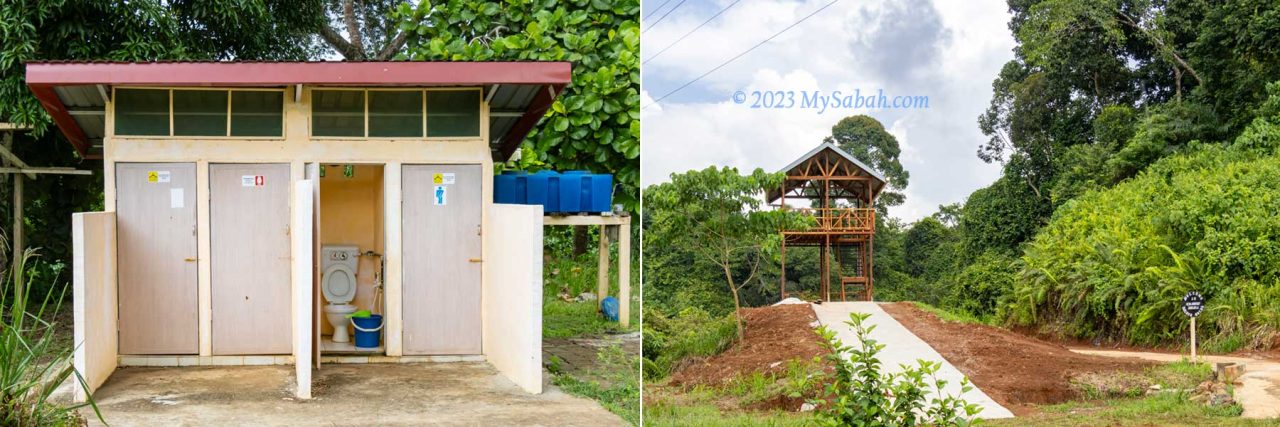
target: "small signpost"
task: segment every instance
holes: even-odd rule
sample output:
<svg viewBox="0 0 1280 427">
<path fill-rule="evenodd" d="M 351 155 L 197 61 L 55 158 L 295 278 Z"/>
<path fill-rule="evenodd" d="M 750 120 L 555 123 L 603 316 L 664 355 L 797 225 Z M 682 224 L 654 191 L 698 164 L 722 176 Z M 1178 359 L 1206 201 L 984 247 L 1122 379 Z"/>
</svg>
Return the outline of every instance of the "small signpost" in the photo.
<svg viewBox="0 0 1280 427">
<path fill-rule="evenodd" d="M 1204 299 L 1197 291 L 1190 291 L 1182 298 L 1182 310 L 1186 315 L 1190 317 L 1191 353 L 1192 364 L 1197 362 L 1196 323 L 1196 318 L 1203 309 Z"/>
</svg>

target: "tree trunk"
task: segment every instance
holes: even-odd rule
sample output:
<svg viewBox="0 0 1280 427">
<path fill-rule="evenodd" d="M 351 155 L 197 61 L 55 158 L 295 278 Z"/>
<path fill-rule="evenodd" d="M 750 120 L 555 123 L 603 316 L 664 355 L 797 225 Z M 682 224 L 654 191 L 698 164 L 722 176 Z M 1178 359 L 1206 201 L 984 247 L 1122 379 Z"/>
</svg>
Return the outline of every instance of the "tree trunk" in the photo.
<svg viewBox="0 0 1280 427">
<path fill-rule="evenodd" d="M 575 257 L 586 253 L 589 245 L 588 238 L 589 240 L 589 231 L 587 226 L 579 225 L 573 227 L 573 254 Z"/>
<path fill-rule="evenodd" d="M 734 316 L 736 324 L 737 334 L 737 341 L 743 341 L 745 334 L 745 329 L 743 320 L 741 314 L 741 308 L 738 288 L 734 282 L 729 267 L 726 265 L 721 265 L 725 274 L 727 283 L 730 289 L 734 302 Z"/>
</svg>

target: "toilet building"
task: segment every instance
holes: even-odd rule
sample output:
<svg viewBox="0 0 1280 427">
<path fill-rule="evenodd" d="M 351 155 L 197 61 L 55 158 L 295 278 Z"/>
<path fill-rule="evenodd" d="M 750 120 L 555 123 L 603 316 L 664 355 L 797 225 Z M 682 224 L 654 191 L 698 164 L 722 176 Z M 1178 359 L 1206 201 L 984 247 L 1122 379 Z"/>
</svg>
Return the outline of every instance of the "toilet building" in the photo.
<svg viewBox="0 0 1280 427">
<path fill-rule="evenodd" d="M 105 202 L 103 211 L 76 214 L 73 222 L 76 365 L 92 389 L 101 385 L 118 366 L 296 364 L 299 396 L 309 398 L 311 370 L 327 363 L 374 363 L 486 361 L 529 392 L 541 392 L 542 212 L 539 206 L 493 204 L 493 163 L 508 160 L 571 79 L 571 64 L 560 62 L 44 62 L 27 64 L 27 84 L 81 156 L 103 161 Z M 361 328 L 363 338 L 378 337 L 374 346 L 357 338 L 348 315 L 358 311 L 383 316 L 380 325 Z"/>
</svg>

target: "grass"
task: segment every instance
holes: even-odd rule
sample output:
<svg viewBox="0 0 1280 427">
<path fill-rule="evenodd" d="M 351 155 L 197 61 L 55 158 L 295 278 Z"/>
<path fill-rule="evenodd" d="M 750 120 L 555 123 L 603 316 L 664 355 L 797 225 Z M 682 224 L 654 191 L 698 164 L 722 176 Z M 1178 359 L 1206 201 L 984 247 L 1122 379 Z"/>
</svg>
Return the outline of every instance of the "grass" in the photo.
<svg viewBox="0 0 1280 427">
<path fill-rule="evenodd" d="M 612 346 L 602 349 L 597 355 L 599 362 L 592 371 L 581 377 L 569 374 L 555 374 L 552 382 L 566 392 L 595 400 L 611 412 L 618 415 L 633 425 L 639 425 L 641 408 L 640 381 L 640 358 L 627 355 L 620 346 Z"/>
<path fill-rule="evenodd" d="M 779 411 L 763 412 L 723 412 L 713 404 L 703 403 L 694 405 L 645 404 L 644 426 L 741 426 L 745 427 L 764 426 L 774 426 L 779 427 L 812 425 L 814 418 L 810 413 L 792 413 Z"/>
<path fill-rule="evenodd" d="M 941 320 L 948 322 L 970 324 L 978 324 L 991 325 L 994 319 L 984 319 L 964 311 L 952 311 L 930 305 L 925 302 L 910 302 L 922 310 L 928 312 L 936 316 Z"/>
<path fill-rule="evenodd" d="M 593 301 L 567 303 L 553 297 L 544 300 L 543 313 L 543 338 L 565 338 L 634 332 L 639 330 L 640 320 L 640 311 L 634 308 L 631 312 L 629 327 L 623 328 L 619 322 L 609 321 L 599 314 Z"/>
<path fill-rule="evenodd" d="M 1041 407 L 1043 412 L 1034 416 L 990 421 L 989 426 L 1034 426 L 1038 427 L 1095 425 L 1124 426 L 1271 426 L 1280 425 L 1275 421 L 1249 420 L 1239 418 L 1240 406 L 1211 407 L 1190 401 L 1186 393 L 1166 393 L 1135 399 L 1112 399 L 1076 402 Z"/>
<path fill-rule="evenodd" d="M 817 390 L 815 378 L 820 375 L 821 365 L 818 361 L 790 360 L 787 364 L 787 369 L 777 374 L 756 372 L 739 376 L 718 387 L 700 385 L 685 389 L 656 385 L 646 390 L 649 399 L 644 408 L 646 426 L 676 426 L 693 425 L 724 426 L 773 426 L 810 425 L 813 420 L 811 413 L 799 413 L 780 410 L 753 410 L 745 409 L 755 404 L 786 396 L 808 397 Z"/>
<path fill-rule="evenodd" d="M 997 426 L 1067 426 L 1090 425 L 1142 426 L 1273 426 L 1280 425 L 1277 420 L 1265 421 L 1240 419 L 1241 408 L 1237 405 L 1211 407 L 1189 400 L 1189 390 L 1212 376 L 1212 368 L 1207 364 L 1183 361 L 1151 367 L 1142 373 L 1117 373 L 1105 375 L 1087 375 L 1073 380 L 1073 385 L 1085 396 L 1084 400 L 1040 407 L 1043 412 L 1034 416 L 991 422 Z M 1164 389 L 1172 391 L 1146 396 L 1147 386 L 1158 383 Z"/>
<path fill-rule="evenodd" d="M 557 296 L 562 292 L 575 296 L 585 292 L 595 294 L 597 284 L 597 264 L 596 252 L 589 252 L 577 257 L 560 257 L 547 260 L 544 267 L 544 289 L 543 334 L 544 338 L 565 338 L 640 331 L 640 309 L 635 300 L 640 295 L 638 263 L 632 262 L 631 286 L 632 296 L 629 327 L 623 329 L 619 323 L 606 320 L 597 310 L 595 301 L 575 302 L 562 301 Z M 610 272 L 610 295 L 618 296 L 616 265 Z M 612 253 L 609 260 L 616 261 L 616 253 Z"/>
<path fill-rule="evenodd" d="M 652 311 L 647 315 L 644 333 L 644 340 L 646 363 L 644 368 L 646 380 L 659 380 L 668 376 L 687 359 L 707 357 L 723 352 L 733 344 L 737 337 L 736 323 L 732 316 L 714 317 L 704 311 L 694 308 L 686 308 L 674 316 L 668 317 L 657 311 Z"/>
<path fill-rule="evenodd" d="M 59 385 L 68 380 L 88 391 L 82 376 L 72 368 L 72 349 L 58 332 L 58 325 L 47 320 L 55 318 L 62 308 L 61 304 L 66 298 L 65 285 L 62 292 L 46 294 L 40 301 L 28 300 L 31 295 L 19 298 L 8 291 L 16 288 L 14 275 L 0 271 L 0 425 L 49 425 L 53 426 L 80 425 L 85 421 L 75 410 L 89 405 L 100 421 L 102 416 L 91 398 L 87 404 L 65 405 L 51 401 Z M 26 253 L 16 257 L 9 267 L 12 271 L 26 271 L 27 262 L 35 256 L 35 249 L 29 249 Z M 0 238 L 0 250 L 4 250 L 3 238 Z"/>
<path fill-rule="evenodd" d="M 641 313 L 636 300 L 640 295 L 638 262 L 632 262 L 631 281 L 632 301 L 623 302 L 630 304 L 629 326 L 624 328 L 620 323 L 607 320 L 597 311 L 597 301 L 570 302 L 559 299 L 561 293 L 572 296 L 596 292 L 598 264 L 595 250 L 577 257 L 562 256 L 546 260 L 544 267 L 543 338 L 597 337 L 609 334 L 639 332 Z M 597 355 L 598 363 L 586 373 L 559 373 L 558 361 L 551 359 L 552 383 L 568 393 L 594 400 L 606 409 L 634 425 L 639 425 L 641 409 L 640 380 L 642 363 L 640 357 L 627 355 L 620 345 L 603 348 Z M 616 264 L 612 264 L 609 278 L 610 286 L 609 294 L 617 297 L 619 293 Z M 616 248 L 610 255 L 610 261 L 617 263 Z"/>
</svg>

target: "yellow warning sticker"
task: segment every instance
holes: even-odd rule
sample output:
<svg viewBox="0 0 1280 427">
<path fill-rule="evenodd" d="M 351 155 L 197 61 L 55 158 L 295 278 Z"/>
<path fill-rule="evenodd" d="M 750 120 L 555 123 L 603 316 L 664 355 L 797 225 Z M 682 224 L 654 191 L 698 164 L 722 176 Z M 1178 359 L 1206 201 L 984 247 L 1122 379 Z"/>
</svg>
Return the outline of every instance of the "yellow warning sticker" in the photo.
<svg viewBox="0 0 1280 427">
<path fill-rule="evenodd" d="M 148 171 L 147 176 L 147 181 L 150 183 L 166 183 L 170 182 L 170 171 Z"/>
<path fill-rule="evenodd" d="M 456 180 L 454 173 L 434 173 L 432 181 L 434 185 L 447 185 L 454 184 Z"/>
</svg>

